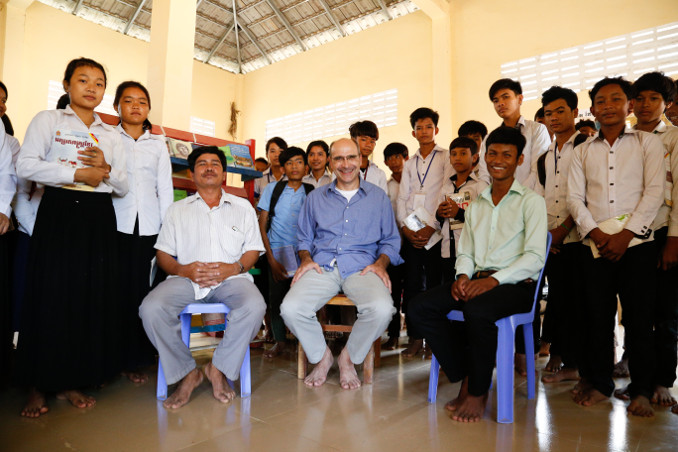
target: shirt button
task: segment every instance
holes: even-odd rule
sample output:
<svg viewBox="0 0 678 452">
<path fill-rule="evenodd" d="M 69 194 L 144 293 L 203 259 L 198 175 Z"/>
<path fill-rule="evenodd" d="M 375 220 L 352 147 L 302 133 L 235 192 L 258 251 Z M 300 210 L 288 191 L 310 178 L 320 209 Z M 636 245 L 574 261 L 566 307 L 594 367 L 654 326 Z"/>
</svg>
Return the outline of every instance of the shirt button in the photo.
<svg viewBox="0 0 678 452">
<path fill-rule="evenodd" d="M 611 204 L 614 203 L 614 200 L 611 200 L 610 202 Z"/>
<path fill-rule="evenodd" d="M 558 203 L 558 200 L 554 201 L 557 203 Z"/>
<path fill-rule="evenodd" d="M 610 166 L 609 169 L 612 170 L 615 168 L 612 166 Z"/>
<path fill-rule="evenodd" d="M 558 185 L 555 185 L 555 188 L 558 188 Z"/>
<path fill-rule="evenodd" d="M 346 222 L 350 221 L 348 220 L 348 219 L 344 221 Z"/>
<path fill-rule="evenodd" d="M 614 184 L 615 183 L 610 183 L 610 186 L 613 186 Z"/>
</svg>

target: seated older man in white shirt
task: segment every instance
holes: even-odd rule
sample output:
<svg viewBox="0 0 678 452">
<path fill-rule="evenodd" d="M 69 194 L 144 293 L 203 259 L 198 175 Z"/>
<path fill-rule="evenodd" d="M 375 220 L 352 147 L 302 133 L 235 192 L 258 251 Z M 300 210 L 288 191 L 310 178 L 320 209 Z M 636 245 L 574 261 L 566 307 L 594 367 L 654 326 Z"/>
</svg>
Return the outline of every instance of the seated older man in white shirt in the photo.
<svg viewBox="0 0 678 452">
<path fill-rule="evenodd" d="M 181 339 L 178 314 L 190 303 L 223 303 L 229 307 L 228 326 L 211 362 L 203 370 L 212 385 L 214 398 L 227 404 L 236 396 L 226 379 L 237 380 L 249 342 L 258 333 L 266 308 L 264 300 L 247 271 L 253 265 L 264 250 L 254 210 L 247 201 L 225 193 L 221 187 L 225 179 L 225 155 L 217 147 L 202 147 L 193 151 L 188 159 L 189 167 L 198 190 L 196 194 L 173 204 L 168 210 L 156 244 L 158 265 L 170 276 L 145 298 L 140 308 L 140 315 L 149 338 L 158 351 L 168 384 L 180 382 L 178 388 L 164 403 L 165 408 L 176 409 L 188 403 L 191 393 L 202 381 L 202 375 L 188 349 Z"/>
</svg>

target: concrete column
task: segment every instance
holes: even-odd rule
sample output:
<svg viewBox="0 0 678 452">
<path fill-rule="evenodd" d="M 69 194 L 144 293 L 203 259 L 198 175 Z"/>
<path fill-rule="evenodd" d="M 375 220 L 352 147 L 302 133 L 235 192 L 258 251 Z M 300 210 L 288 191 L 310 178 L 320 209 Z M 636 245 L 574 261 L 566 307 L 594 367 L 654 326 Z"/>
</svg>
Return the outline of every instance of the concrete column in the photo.
<svg viewBox="0 0 678 452">
<path fill-rule="evenodd" d="M 149 59 L 148 87 L 153 99 L 153 106 L 150 120 L 155 123 L 183 130 L 189 130 L 190 124 L 191 93 L 196 19 L 196 1 L 180 0 L 154 0 L 153 5 Z"/>
<path fill-rule="evenodd" d="M 451 21 L 452 7 L 448 0 L 414 0 L 415 4 L 431 18 L 432 24 L 432 68 L 433 78 L 432 82 L 433 90 L 433 103 L 430 107 L 437 110 L 440 115 L 440 122 L 439 126 L 442 131 L 451 131 L 452 125 L 456 119 L 452 117 L 453 113 L 452 87 L 454 82 L 452 67 L 452 32 Z M 456 136 L 456 133 L 451 133 L 450 136 Z"/>
<path fill-rule="evenodd" d="M 24 52 L 25 30 L 26 10 L 34 0 L 0 0 L 0 78 L 5 84 L 10 92 L 11 104 L 17 106 L 22 105 L 21 92 L 22 78 L 21 74 L 24 61 Z"/>
</svg>

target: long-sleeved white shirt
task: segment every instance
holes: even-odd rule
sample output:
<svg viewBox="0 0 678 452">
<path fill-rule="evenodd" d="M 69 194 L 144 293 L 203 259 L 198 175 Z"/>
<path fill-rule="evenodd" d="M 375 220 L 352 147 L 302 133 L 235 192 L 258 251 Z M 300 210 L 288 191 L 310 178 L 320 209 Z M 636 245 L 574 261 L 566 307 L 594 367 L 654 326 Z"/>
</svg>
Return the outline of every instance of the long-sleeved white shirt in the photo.
<svg viewBox="0 0 678 452">
<path fill-rule="evenodd" d="M 535 184 L 534 192 L 544 196 L 547 210 L 548 228 L 550 230 L 554 229 L 564 222 L 570 214 L 567 205 L 567 192 L 569 171 L 574 151 L 574 141 L 580 132 L 576 132 L 565 142 L 560 150 L 557 149 L 557 142 L 554 140 L 549 147 L 547 153 L 545 160 L 545 171 L 546 175 L 545 186 L 542 186 L 537 177 Z M 574 227 L 568 234 L 563 241 L 564 244 L 572 242 L 576 242 L 580 240 L 579 235 Z"/>
<path fill-rule="evenodd" d="M 137 216 L 139 223 L 139 235 L 146 236 L 158 234 L 163 219 L 168 208 L 173 201 L 172 167 L 164 140 L 161 136 L 153 135 L 148 131 L 136 140 L 126 133 L 120 124 L 116 129 L 121 135 L 124 150 L 126 154 L 127 174 L 129 189 L 126 195 L 122 197 L 113 196 L 113 204 L 115 208 L 118 232 L 132 234 Z"/>
<path fill-rule="evenodd" d="M 404 219 L 415 210 L 415 199 L 419 194 L 424 196 L 424 207 L 434 219 L 438 204 L 438 197 L 444 180 L 455 173 L 450 163 L 448 150 L 436 145 L 431 153 L 423 160 L 419 148 L 414 156 L 405 162 L 400 184 L 398 197 L 396 217 L 398 225 L 402 227 Z M 440 226 L 437 221 L 432 226 L 438 230 Z M 430 240 L 435 240 L 435 234 Z"/>
<path fill-rule="evenodd" d="M 17 176 L 17 191 L 12 204 L 14 213 L 18 223 L 18 229 L 28 235 L 32 235 L 34 225 L 40 201 L 44 190 L 42 189 L 33 189 L 33 183 Z M 7 135 L 6 137 L 10 144 L 10 148 L 12 151 L 12 161 L 15 167 L 21 146 L 18 140 L 14 137 Z"/>
<path fill-rule="evenodd" d="M 521 115 L 516 126 L 520 130 L 521 134 L 526 138 L 526 144 L 523 151 L 524 159 L 523 163 L 516 169 L 514 177 L 522 185 L 528 188 L 533 189 L 537 181 L 537 161 L 540 155 L 546 152 L 551 142 L 551 138 L 546 127 L 542 124 L 526 119 Z M 487 169 L 485 161 L 486 146 L 484 140 L 481 146 L 478 168 L 480 180 L 488 184 L 491 184 L 491 178 Z"/>
<path fill-rule="evenodd" d="M 75 130 L 95 135 L 99 141 L 98 146 L 103 152 L 106 162 L 111 166 L 110 177 L 102 181 L 93 191 L 97 192 L 114 193 L 122 197 L 128 190 L 126 161 L 120 134 L 111 126 L 103 122 L 95 112 L 93 124 L 88 128 L 69 106 L 62 110 L 48 110 L 38 113 L 28 126 L 25 137 L 17 162 L 17 173 L 19 177 L 36 182 L 40 186 L 46 186 L 60 187 L 73 184 L 76 169 L 49 161 L 49 156 L 55 133 L 59 129 Z"/>
<path fill-rule="evenodd" d="M 12 154 L 9 141 L 6 135 L 4 126 L 0 120 L 0 213 L 10 217 L 12 209 L 11 204 L 16 191 L 17 178 L 12 160 Z"/>
<path fill-rule="evenodd" d="M 660 139 L 653 134 L 627 129 L 621 133 L 611 146 L 600 133 L 575 148 L 568 178 L 568 191 L 567 200 L 568 208 L 577 225 L 580 237 L 584 238 L 603 221 L 625 214 L 630 214 L 630 218 L 624 227 L 637 235 L 649 239 L 651 226 L 664 199 L 664 179 L 666 173 L 664 163 L 664 148 Z"/>
<path fill-rule="evenodd" d="M 660 208 L 656 218 L 652 226 L 652 230 L 657 230 L 665 226 L 669 225 L 668 236 L 678 236 L 678 208 L 676 204 L 678 201 L 678 168 L 678 127 L 670 126 L 660 121 L 652 133 L 658 136 L 664 145 L 664 157 L 666 173 L 666 183 L 664 195 L 664 202 Z"/>
</svg>

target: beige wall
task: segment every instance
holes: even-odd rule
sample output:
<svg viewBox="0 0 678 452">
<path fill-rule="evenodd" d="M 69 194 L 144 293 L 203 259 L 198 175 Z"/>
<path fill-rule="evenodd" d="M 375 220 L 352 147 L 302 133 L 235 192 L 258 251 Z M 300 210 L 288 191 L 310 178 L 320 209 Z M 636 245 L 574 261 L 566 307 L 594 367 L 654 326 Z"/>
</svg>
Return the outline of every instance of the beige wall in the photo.
<svg viewBox="0 0 678 452">
<path fill-rule="evenodd" d="M 416 148 L 416 143 L 410 133 L 408 117 L 412 110 L 420 106 L 437 107 L 431 86 L 432 72 L 431 22 L 423 12 L 418 12 L 327 44 L 245 75 L 243 95 L 245 100 L 243 115 L 244 135 L 258 139 L 257 155 L 262 156 L 264 152 L 266 120 L 397 87 L 399 96 L 398 125 L 381 129 L 380 136 L 375 153 L 375 162 L 383 163 L 382 147 L 393 141 L 400 141 L 406 144 L 412 153 Z M 441 134 L 449 144 L 449 130 L 443 130 Z M 308 143 L 289 143 L 304 147 Z"/>
<path fill-rule="evenodd" d="M 230 104 L 234 99 L 242 112 L 236 140 L 258 139 L 258 155 L 263 155 L 265 120 L 396 87 L 399 92 L 398 125 L 382 129 L 374 161 L 382 163 L 381 151 L 390 141 L 402 141 L 414 150 L 417 144 L 411 137 L 407 116 L 415 107 L 426 105 L 436 109 L 441 103 L 432 88 L 434 58 L 441 58 L 432 39 L 431 20 L 420 11 L 312 50 L 245 75 L 237 75 L 194 61 L 193 68 L 191 115 L 215 120 L 217 137 L 226 138 L 230 120 Z M 630 0 L 607 0 L 595 2 L 578 0 L 557 4 L 526 0 L 511 3 L 503 0 L 451 0 L 453 117 L 441 118 L 438 142 L 447 146 L 462 121 L 473 118 L 485 122 L 490 128 L 499 122 L 487 97 L 487 89 L 500 75 L 500 64 L 507 62 L 678 20 L 678 10 L 675 0 L 650 0 L 641 4 Z M 46 106 L 48 80 L 61 80 L 67 60 L 85 55 L 98 60 L 107 67 L 109 79 L 108 93 L 112 93 L 119 82 L 130 78 L 146 83 L 149 44 L 113 31 L 34 1 L 27 11 L 20 87 L 10 86 L 9 112 L 20 139 L 30 119 Z M 523 113 L 531 117 L 540 104 L 536 100 L 525 103 Z M 581 107 L 589 107 L 585 93 L 580 93 Z"/>
<path fill-rule="evenodd" d="M 571 0 L 563 3 L 532 0 L 522 0 L 518 2 L 508 2 L 504 0 L 453 0 L 452 28 L 453 32 L 453 68 L 458 85 L 453 89 L 454 125 L 455 130 L 465 119 L 477 119 L 482 121 L 490 128 L 500 123 L 488 98 L 488 90 L 493 81 L 501 77 L 499 65 L 512 61 L 664 24 L 678 20 L 678 3 L 674 0 L 650 0 L 642 2 L 635 0 Z M 534 100 L 524 103 L 522 111 L 530 120 L 541 104 L 539 100 Z M 580 108 L 590 108 L 590 102 L 586 93 L 580 93 Z"/>
</svg>

